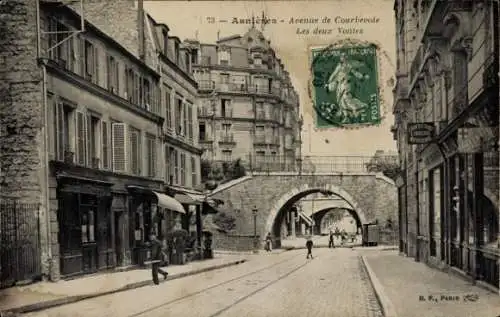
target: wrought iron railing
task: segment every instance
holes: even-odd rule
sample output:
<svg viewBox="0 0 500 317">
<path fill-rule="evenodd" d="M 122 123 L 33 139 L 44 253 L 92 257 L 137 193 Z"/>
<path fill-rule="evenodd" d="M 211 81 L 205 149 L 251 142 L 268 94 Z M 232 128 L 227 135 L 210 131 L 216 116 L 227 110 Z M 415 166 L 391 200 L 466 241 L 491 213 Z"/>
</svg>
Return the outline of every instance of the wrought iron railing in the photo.
<svg viewBox="0 0 500 317">
<path fill-rule="evenodd" d="M 8 287 L 13 285 L 17 282 L 36 279 L 41 275 L 40 256 L 39 233 L 39 204 L 27 204 L 14 200 L 0 200 L 0 288 Z"/>
</svg>

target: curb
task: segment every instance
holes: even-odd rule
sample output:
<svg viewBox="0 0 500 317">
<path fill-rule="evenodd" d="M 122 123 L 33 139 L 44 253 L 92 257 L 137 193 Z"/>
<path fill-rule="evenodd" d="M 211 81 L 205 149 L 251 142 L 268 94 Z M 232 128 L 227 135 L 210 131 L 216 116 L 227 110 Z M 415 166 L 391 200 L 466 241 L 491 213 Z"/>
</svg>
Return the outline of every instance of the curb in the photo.
<svg viewBox="0 0 500 317">
<path fill-rule="evenodd" d="M 64 298 L 46 301 L 42 302 L 19 307 L 8 309 L 4 311 L 0 311 L 0 316 L 12 314 L 22 314 L 39 311 L 69 304 L 85 300 L 126 291 L 154 284 L 152 280 L 143 281 L 132 283 L 116 289 L 106 291 L 98 292 L 92 294 L 78 295 L 71 296 Z M 248 260 L 244 259 L 242 260 L 234 261 L 227 263 L 214 266 L 168 276 L 166 280 L 160 281 L 161 283 L 181 278 L 224 268 L 240 264 L 245 262 Z"/>
<path fill-rule="evenodd" d="M 369 279 L 373 288 L 377 299 L 381 307 L 382 311 L 384 317 L 397 317 L 397 314 L 392 303 L 385 293 L 384 289 L 382 285 L 376 276 L 368 262 L 365 256 L 361 256 L 362 262 L 368 274 Z"/>
</svg>

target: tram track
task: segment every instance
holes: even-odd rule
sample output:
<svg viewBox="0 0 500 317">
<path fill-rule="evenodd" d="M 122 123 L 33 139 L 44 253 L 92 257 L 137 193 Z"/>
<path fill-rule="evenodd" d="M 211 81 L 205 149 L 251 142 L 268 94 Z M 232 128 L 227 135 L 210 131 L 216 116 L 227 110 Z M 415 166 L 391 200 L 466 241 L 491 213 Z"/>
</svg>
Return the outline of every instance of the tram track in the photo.
<svg viewBox="0 0 500 317">
<path fill-rule="evenodd" d="M 271 280 L 265 280 L 263 285 L 258 287 L 257 289 L 253 289 L 250 293 L 246 293 L 242 296 L 238 297 L 228 305 L 226 305 L 208 317 L 216 317 L 249 298 L 255 295 L 274 284 L 282 280 L 303 268 L 311 262 L 309 261 L 305 261 L 290 267 L 290 261 L 296 260 L 300 257 L 302 259 L 304 254 L 300 253 L 277 262 L 247 273 L 199 290 L 154 306 L 144 310 L 127 316 L 128 317 L 133 317 L 148 316 L 156 311 L 167 309 L 171 306 L 183 303 L 183 301 L 192 300 L 196 297 L 204 295 L 208 291 L 213 291 L 218 288 L 222 288 L 232 283 L 237 283 L 241 285 L 245 285 L 245 280 L 253 276 L 265 275 L 265 272 L 271 270 L 280 270 L 279 266 L 286 264 L 285 265 L 285 272 L 279 275 L 279 277 Z M 263 280 L 255 282 L 254 284 L 246 284 L 250 288 L 251 288 Z"/>
</svg>

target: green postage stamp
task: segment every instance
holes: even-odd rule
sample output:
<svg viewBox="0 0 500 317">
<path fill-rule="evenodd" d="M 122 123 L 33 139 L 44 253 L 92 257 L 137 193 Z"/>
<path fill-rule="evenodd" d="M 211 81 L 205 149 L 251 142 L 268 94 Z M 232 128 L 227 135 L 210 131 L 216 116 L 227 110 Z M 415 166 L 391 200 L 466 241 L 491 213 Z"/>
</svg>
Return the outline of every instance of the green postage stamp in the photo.
<svg viewBox="0 0 500 317">
<path fill-rule="evenodd" d="M 375 44 L 364 44 L 337 47 L 331 46 L 320 48 L 312 49 L 312 77 L 313 103 L 316 116 L 316 128 L 322 128 L 358 126 L 363 125 L 375 125 L 381 122 L 381 112 L 379 90 L 377 48 Z"/>
</svg>

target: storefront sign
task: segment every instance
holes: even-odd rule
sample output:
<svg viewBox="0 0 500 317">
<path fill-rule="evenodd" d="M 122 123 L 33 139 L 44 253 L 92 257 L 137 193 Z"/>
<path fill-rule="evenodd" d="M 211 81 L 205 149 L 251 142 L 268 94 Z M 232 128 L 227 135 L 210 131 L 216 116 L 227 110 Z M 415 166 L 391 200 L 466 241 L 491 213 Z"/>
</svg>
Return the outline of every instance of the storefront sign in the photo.
<svg viewBox="0 0 500 317">
<path fill-rule="evenodd" d="M 435 134 L 435 127 L 434 123 L 430 122 L 424 123 L 410 123 L 408 126 L 408 140 L 409 144 L 427 144 L 433 142 Z"/>
<path fill-rule="evenodd" d="M 473 153 L 484 152 L 485 150 L 493 145 L 494 146 L 495 141 L 493 137 L 495 132 L 492 127 L 468 127 L 466 128 L 459 128 L 457 141 L 458 145 L 458 151 L 461 153 Z"/>
</svg>

